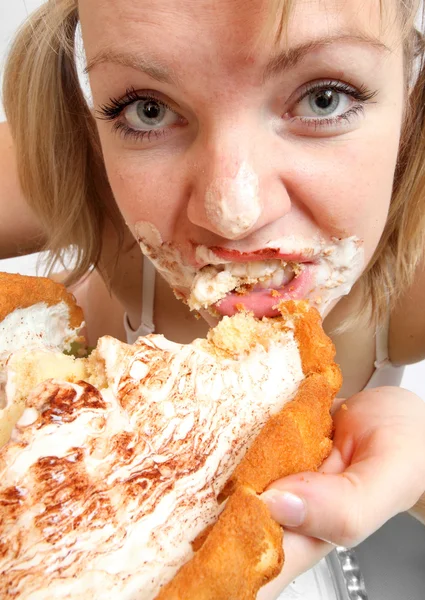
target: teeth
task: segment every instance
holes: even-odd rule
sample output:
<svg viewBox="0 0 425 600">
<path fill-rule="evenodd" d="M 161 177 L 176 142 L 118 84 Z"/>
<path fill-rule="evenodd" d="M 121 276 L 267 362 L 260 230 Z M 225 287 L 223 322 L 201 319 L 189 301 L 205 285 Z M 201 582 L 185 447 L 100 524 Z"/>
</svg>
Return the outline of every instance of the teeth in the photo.
<svg viewBox="0 0 425 600">
<path fill-rule="evenodd" d="M 275 272 L 272 278 L 272 286 L 275 288 L 281 287 L 283 285 L 285 277 L 285 273 L 283 269 L 280 269 Z"/>
<path fill-rule="evenodd" d="M 233 277 L 241 279 L 240 285 L 255 284 L 264 289 L 274 289 L 279 288 L 288 283 L 292 280 L 299 265 L 287 265 L 284 261 L 276 260 L 270 260 L 268 261 L 259 261 L 248 263 L 229 263 L 224 266 L 225 271 Z"/>
<path fill-rule="evenodd" d="M 282 262 L 278 260 L 269 261 L 268 262 L 260 261 L 252 263 L 248 263 L 248 270 L 249 276 L 255 279 L 266 276 L 270 276 L 277 270 L 282 268 Z"/>
<path fill-rule="evenodd" d="M 201 269 L 195 278 L 188 303 L 191 308 L 197 310 L 208 307 L 221 300 L 231 291 L 246 293 L 254 289 L 276 290 L 289 283 L 303 271 L 304 265 L 296 263 L 288 263 L 278 260 L 258 261 L 254 263 L 223 263 L 219 265 L 207 265 Z"/>
<path fill-rule="evenodd" d="M 275 271 L 280 270 L 285 263 L 279 260 L 271 260 L 267 261 L 260 261 L 245 263 L 229 263 L 225 265 L 225 270 L 229 272 L 236 277 L 244 277 L 252 279 L 258 279 L 262 277 L 269 277 L 273 275 Z"/>
<path fill-rule="evenodd" d="M 247 273 L 246 264 L 242 263 L 230 263 L 225 265 L 225 271 L 227 271 L 236 277 L 242 277 L 246 276 Z"/>
<path fill-rule="evenodd" d="M 274 272 L 272 277 L 264 278 L 258 284 L 261 288 L 266 289 L 275 289 L 287 284 L 294 278 L 295 274 L 293 268 L 287 265 L 283 268 L 281 268 Z"/>
</svg>

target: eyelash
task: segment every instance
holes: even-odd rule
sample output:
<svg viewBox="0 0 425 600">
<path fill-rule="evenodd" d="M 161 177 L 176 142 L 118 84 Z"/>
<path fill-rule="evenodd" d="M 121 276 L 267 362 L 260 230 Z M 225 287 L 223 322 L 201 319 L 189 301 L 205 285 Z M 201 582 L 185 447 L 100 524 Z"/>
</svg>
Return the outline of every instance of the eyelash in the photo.
<svg viewBox="0 0 425 600">
<path fill-rule="evenodd" d="M 352 118 L 360 114 L 364 114 L 365 104 L 372 103 L 378 92 L 368 90 L 366 86 L 362 86 L 357 89 L 347 84 L 338 81 L 330 80 L 326 81 L 319 81 L 309 85 L 298 99 L 297 104 L 309 95 L 322 90 L 331 90 L 339 93 L 343 93 L 351 97 L 359 103 L 353 106 L 346 112 L 335 117 L 326 118 L 326 117 L 319 118 L 307 117 L 293 117 L 309 127 L 313 127 L 316 130 L 321 127 L 329 127 L 344 121 L 350 123 Z"/>
<path fill-rule="evenodd" d="M 359 103 L 342 114 L 335 117 L 326 118 L 302 117 L 293 117 L 292 119 L 300 121 L 308 127 L 312 127 L 316 130 L 322 127 L 329 127 L 342 122 L 350 123 L 352 118 L 364 112 L 365 104 L 370 103 L 378 92 L 371 92 L 364 85 L 357 89 L 344 83 L 332 80 L 327 81 L 319 81 L 308 86 L 297 100 L 297 104 L 309 95 L 322 90 L 330 90 L 350 96 Z M 167 133 L 163 130 L 138 131 L 129 127 L 124 123 L 117 120 L 126 107 L 137 101 L 144 100 L 152 100 L 160 103 L 166 108 L 174 112 L 169 105 L 152 94 L 138 92 L 133 88 L 129 88 L 122 99 L 111 98 L 108 104 L 102 105 L 97 112 L 99 119 L 113 122 L 113 130 L 119 132 L 124 139 L 131 138 L 135 140 L 142 140 L 146 138 L 150 141 L 152 134 L 157 139 Z"/>
<path fill-rule="evenodd" d="M 108 104 L 102 105 L 97 112 L 99 119 L 107 121 L 113 122 L 113 130 L 119 132 L 124 139 L 131 138 L 137 140 L 142 140 L 146 138 L 149 142 L 153 134 L 156 139 L 166 134 L 164 130 L 160 130 L 140 131 L 132 129 L 125 124 L 117 120 L 126 107 L 137 101 L 143 100 L 147 101 L 150 100 L 161 103 L 166 109 L 176 112 L 165 102 L 152 94 L 146 93 L 141 94 L 132 88 L 126 90 L 124 97 L 120 99 L 115 98 L 111 98 Z"/>
</svg>

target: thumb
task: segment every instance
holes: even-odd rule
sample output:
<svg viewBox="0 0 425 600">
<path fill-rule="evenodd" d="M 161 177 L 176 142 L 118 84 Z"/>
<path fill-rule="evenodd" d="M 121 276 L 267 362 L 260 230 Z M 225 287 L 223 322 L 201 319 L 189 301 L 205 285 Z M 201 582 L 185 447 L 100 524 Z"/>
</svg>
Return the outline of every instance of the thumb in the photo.
<svg viewBox="0 0 425 600">
<path fill-rule="evenodd" d="M 400 489 L 404 484 L 394 481 L 394 469 L 384 469 L 381 461 L 370 459 L 349 467 L 345 472 L 337 474 L 331 473 L 306 473 L 287 477 L 274 483 L 275 484 L 260 496 L 267 505 L 273 518 L 281 524 L 300 533 L 338 545 L 350 547 L 355 546 L 399 512 L 408 509 Z"/>
</svg>

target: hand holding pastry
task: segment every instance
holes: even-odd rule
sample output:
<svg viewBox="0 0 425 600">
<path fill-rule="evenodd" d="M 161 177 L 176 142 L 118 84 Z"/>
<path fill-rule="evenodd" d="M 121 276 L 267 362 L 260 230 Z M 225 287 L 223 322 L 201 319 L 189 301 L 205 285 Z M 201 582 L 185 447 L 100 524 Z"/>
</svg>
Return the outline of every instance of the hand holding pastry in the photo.
<svg viewBox="0 0 425 600">
<path fill-rule="evenodd" d="M 286 559 L 284 577 L 287 582 L 316 562 L 331 549 L 331 545 L 319 540 L 329 541 L 333 544 L 351 547 L 358 544 L 398 513 L 412 509 L 425 491 L 425 403 L 413 393 L 393 386 L 363 391 L 341 405 L 334 416 L 335 428 L 333 450 L 318 472 L 292 475 L 273 483 L 262 497 L 276 520 L 285 526 L 285 549 Z"/>
</svg>

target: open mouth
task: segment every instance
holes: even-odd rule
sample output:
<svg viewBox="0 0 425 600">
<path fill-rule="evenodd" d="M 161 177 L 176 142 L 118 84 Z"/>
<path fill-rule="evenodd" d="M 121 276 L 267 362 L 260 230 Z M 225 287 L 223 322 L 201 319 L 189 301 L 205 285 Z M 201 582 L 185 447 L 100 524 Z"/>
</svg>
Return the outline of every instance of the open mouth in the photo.
<svg viewBox="0 0 425 600">
<path fill-rule="evenodd" d="M 233 262 L 203 267 L 196 276 L 192 286 L 189 304 L 195 310 L 206 309 L 222 315 L 230 316 L 242 310 L 248 310 L 258 317 L 278 315 L 278 311 L 274 308 L 280 300 L 301 298 L 301 289 L 304 290 L 310 263 L 294 263 L 281 260 L 266 260 L 253 262 Z"/>
<path fill-rule="evenodd" d="M 300 265 L 288 263 L 278 260 L 262 261 L 250 263 L 231 263 L 224 265 L 224 270 L 228 272 L 234 277 L 240 279 L 240 286 L 235 291 L 243 290 L 278 289 L 292 281 L 300 271 Z"/>
<path fill-rule="evenodd" d="M 163 241 L 155 226 L 147 222 L 140 222 L 135 225 L 140 247 L 173 289 L 177 297 L 185 301 L 192 310 L 211 313 L 215 318 L 219 315 L 231 315 L 241 310 L 247 310 L 253 313 L 257 318 L 275 316 L 279 314 L 275 307 L 282 300 L 306 300 L 324 316 L 332 303 L 348 293 L 364 268 L 364 256 L 363 241 L 355 236 L 326 239 L 318 235 L 309 239 L 294 235 L 268 241 L 266 246 L 245 252 L 238 249 L 215 246 L 205 246 L 191 240 L 189 250 L 184 257 L 183 244 Z"/>
</svg>

